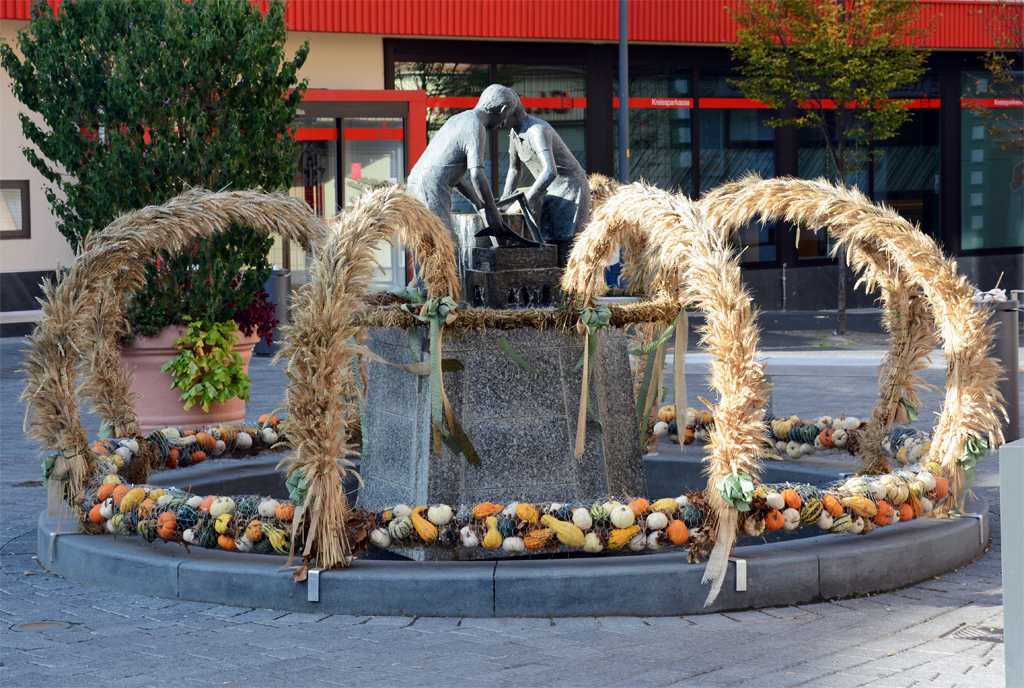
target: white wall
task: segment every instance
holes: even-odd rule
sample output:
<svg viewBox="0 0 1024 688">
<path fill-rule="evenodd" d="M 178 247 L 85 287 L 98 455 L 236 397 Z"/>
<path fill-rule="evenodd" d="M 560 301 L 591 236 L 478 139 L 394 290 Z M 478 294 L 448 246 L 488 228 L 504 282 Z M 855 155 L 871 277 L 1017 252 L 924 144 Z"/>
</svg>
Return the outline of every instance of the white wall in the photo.
<svg viewBox="0 0 1024 688">
<path fill-rule="evenodd" d="M 10 78 L 5 70 L 1 70 L 4 86 L 0 91 L 0 177 L 4 180 L 29 180 L 29 199 L 31 218 L 31 237 L 27 239 L 12 239 L 0 241 L 0 270 L 17 272 L 55 269 L 58 263 L 63 266 L 70 265 L 74 257 L 70 246 L 56 228 L 56 222 L 42 189 L 50 183 L 28 163 L 21 149 L 29 144 L 23 135 L 18 114 L 25 110 L 12 91 Z M 17 31 L 27 25 L 28 21 L 0 20 L 0 35 L 8 44 L 17 49 Z M 33 120 L 41 123 L 41 118 L 34 115 Z"/>
</svg>

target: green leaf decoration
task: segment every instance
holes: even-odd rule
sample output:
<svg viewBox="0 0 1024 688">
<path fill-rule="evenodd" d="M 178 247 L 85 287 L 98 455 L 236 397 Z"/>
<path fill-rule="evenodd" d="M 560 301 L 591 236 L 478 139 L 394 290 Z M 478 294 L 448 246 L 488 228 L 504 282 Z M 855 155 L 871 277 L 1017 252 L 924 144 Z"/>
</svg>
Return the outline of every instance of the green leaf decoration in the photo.
<svg viewBox="0 0 1024 688">
<path fill-rule="evenodd" d="M 719 481 L 716 486 L 723 499 L 733 508 L 743 512 L 748 512 L 755 488 L 753 478 L 748 474 L 734 471 Z"/>
</svg>

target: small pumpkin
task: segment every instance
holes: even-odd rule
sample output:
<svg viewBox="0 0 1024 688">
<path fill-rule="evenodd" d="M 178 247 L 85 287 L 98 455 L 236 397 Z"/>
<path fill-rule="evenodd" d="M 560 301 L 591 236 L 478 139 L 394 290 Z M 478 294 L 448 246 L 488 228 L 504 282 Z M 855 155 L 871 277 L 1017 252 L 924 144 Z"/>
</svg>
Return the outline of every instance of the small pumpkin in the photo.
<svg viewBox="0 0 1024 688">
<path fill-rule="evenodd" d="M 833 438 L 835 430 L 831 427 L 827 427 L 818 434 L 818 439 L 821 445 L 825 448 L 834 448 Z"/>
<path fill-rule="evenodd" d="M 877 508 L 877 512 L 872 516 L 868 516 L 865 514 L 858 514 L 868 518 L 872 518 L 873 522 L 879 527 L 883 527 L 889 524 L 895 512 L 893 508 L 888 502 L 883 501 L 878 503 Z"/>
<path fill-rule="evenodd" d="M 207 457 L 206 453 L 200 450 L 192 452 L 190 456 L 192 464 L 197 464 L 203 462 Z"/>
<path fill-rule="evenodd" d="M 97 491 L 97 501 L 102 502 L 113 495 L 112 494 L 117 485 L 112 483 L 107 483 L 100 486 Z"/>
<path fill-rule="evenodd" d="M 231 514 L 223 514 L 216 518 L 214 526 L 218 534 L 226 534 L 231 524 L 232 518 Z"/>
<path fill-rule="evenodd" d="M 949 494 L 948 482 L 946 478 L 941 476 L 935 476 L 935 486 L 929 493 L 938 501 L 943 499 Z"/>
<path fill-rule="evenodd" d="M 259 515 L 264 518 L 273 518 L 279 505 L 277 501 L 272 499 L 268 499 L 261 502 L 260 503 L 257 509 Z"/>
<path fill-rule="evenodd" d="M 148 518 L 151 514 L 156 505 L 152 498 L 146 497 L 139 505 L 138 509 L 140 517 L 144 518 Z"/>
<path fill-rule="evenodd" d="M 295 506 L 290 502 L 286 502 L 279 504 L 275 511 L 275 516 L 280 520 L 286 522 L 290 522 L 294 516 Z"/>
<path fill-rule="evenodd" d="M 712 413 L 705 409 L 696 412 L 695 423 L 696 425 L 705 426 L 711 425 L 714 421 Z"/>
<path fill-rule="evenodd" d="M 539 516 L 537 509 L 532 505 L 524 503 L 519 503 L 516 507 L 516 512 L 519 519 L 528 524 L 535 524 L 538 522 Z"/>
<path fill-rule="evenodd" d="M 618 529 L 623 529 L 628 528 L 634 524 L 636 516 L 635 512 L 628 506 L 618 505 L 611 511 L 610 518 L 613 526 Z"/>
<path fill-rule="evenodd" d="M 511 518 L 500 518 L 498 521 L 498 530 L 502 537 L 510 537 L 515 535 L 517 528 L 515 520 Z"/>
<path fill-rule="evenodd" d="M 437 526 L 444 525 L 452 520 L 453 514 L 451 507 L 442 504 L 430 507 L 427 511 L 427 520 L 431 523 Z"/>
<path fill-rule="evenodd" d="M 94 523 L 98 524 L 102 524 L 106 519 L 102 515 L 102 503 L 98 503 L 90 509 L 89 516 L 90 520 Z"/>
<path fill-rule="evenodd" d="M 901 522 L 909 521 L 915 518 L 915 514 L 912 506 L 908 503 L 904 503 L 899 507 L 898 512 Z"/>
<path fill-rule="evenodd" d="M 654 512 L 647 516 L 645 525 L 648 530 L 657 531 L 665 528 L 668 524 L 669 516 L 661 512 Z"/>
<path fill-rule="evenodd" d="M 687 427 L 684 434 L 683 438 L 683 442 L 685 445 L 689 445 L 693 443 L 695 439 L 695 431 L 693 427 Z"/>
<path fill-rule="evenodd" d="M 200 501 L 199 509 L 202 513 L 206 514 L 210 514 L 210 509 L 217 497 L 215 496 L 208 496 Z"/>
<path fill-rule="evenodd" d="M 802 504 L 802 500 L 798 493 L 793 488 L 786 488 L 780 493 L 788 509 L 800 510 Z"/>
<path fill-rule="evenodd" d="M 473 510 L 473 517 L 479 520 L 484 520 L 493 515 L 502 511 L 502 507 L 498 504 L 486 503 L 477 504 Z"/>
<path fill-rule="evenodd" d="M 212 453 L 216 446 L 216 439 L 211 435 L 205 432 L 199 432 L 195 435 L 197 443 L 202 450 L 207 453 Z"/>
<path fill-rule="evenodd" d="M 832 515 L 828 512 L 823 510 L 815 523 L 820 530 L 829 530 L 833 526 L 834 520 Z"/>
<path fill-rule="evenodd" d="M 609 514 L 608 512 L 600 502 L 595 502 L 591 507 L 590 512 L 593 522 L 600 523 L 608 520 Z"/>
<path fill-rule="evenodd" d="M 691 529 L 699 527 L 704 522 L 704 516 L 699 507 L 691 503 L 686 506 L 682 511 L 681 517 L 685 524 Z"/>
<path fill-rule="evenodd" d="M 129 490 L 122 498 L 119 507 L 120 512 L 126 514 L 131 511 L 143 501 L 146 497 L 146 491 L 142 488 L 138 487 Z"/>
<path fill-rule="evenodd" d="M 220 547 L 226 550 L 231 551 L 235 551 L 237 548 L 236 543 L 234 538 L 228 535 L 221 534 L 218 538 L 217 542 Z"/>
<path fill-rule="evenodd" d="M 475 532 L 468 526 L 463 526 L 460 530 L 461 542 L 463 548 L 471 549 L 476 547 L 481 543 Z"/>
<path fill-rule="evenodd" d="M 245 531 L 245 536 L 255 543 L 263 537 L 262 523 L 259 519 L 255 519 L 249 523 Z"/>
<path fill-rule="evenodd" d="M 817 499 L 810 499 L 804 503 L 803 507 L 800 510 L 800 514 L 802 522 L 809 525 L 816 523 L 823 510 L 822 502 Z"/>
<path fill-rule="evenodd" d="M 373 544 L 381 549 L 385 549 L 389 547 L 391 543 L 391 538 L 387 530 L 380 528 L 376 528 L 371 533 L 370 539 Z"/>
<path fill-rule="evenodd" d="M 844 514 L 837 518 L 835 518 L 832 526 L 828 531 L 832 533 L 841 533 L 850 530 L 853 524 L 853 520 L 849 514 L 844 513 Z"/>
<path fill-rule="evenodd" d="M 584 508 L 579 508 L 572 511 L 571 520 L 573 524 L 582 530 L 587 530 L 591 528 L 593 524 L 590 512 Z"/>
<path fill-rule="evenodd" d="M 673 545 L 680 546 L 685 544 L 689 538 L 689 530 L 684 522 L 678 519 L 674 519 L 668 526 L 665 531 Z"/>
<path fill-rule="evenodd" d="M 883 501 L 877 504 L 867 497 L 854 496 L 845 498 L 841 500 L 842 504 L 853 511 L 856 515 L 867 518 L 873 518 L 880 512 L 882 504 L 889 505 Z"/>
<path fill-rule="evenodd" d="M 785 524 L 785 518 L 780 510 L 771 508 L 765 516 L 765 525 L 768 530 L 781 530 Z"/>
<path fill-rule="evenodd" d="M 174 512 L 168 512 L 161 513 L 157 520 L 157 534 L 163 539 L 168 541 L 174 539 L 176 535 L 176 516 Z"/>
<path fill-rule="evenodd" d="M 638 498 L 629 503 L 629 507 L 636 518 L 638 518 L 650 511 L 650 504 L 646 499 Z"/>
<path fill-rule="evenodd" d="M 413 529 L 413 524 L 410 518 L 403 516 L 391 520 L 388 525 L 388 531 L 391 537 L 396 540 L 402 540 L 409 536 Z"/>
<path fill-rule="evenodd" d="M 122 500 L 131 490 L 131 488 L 125 485 L 118 485 L 114 490 L 112 494 L 114 507 L 119 508 Z"/>
<path fill-rule="evenodd" d="M 666 424 L 676 419 L 676 411 L 674 405 L 665 405 L 660 408 L 657 415 L 658 420 L 666 423 Z"/>
<path fill-rule="evenodd" d="M 510 537 L 504 538 L 502 542 L 502 548 L 506 551 L 513 554 L 522 553 L 525 549 L 525 545 L 523 539 L 519 537 L 514 536 Z"/>
<path fill-rule="evenodd" d="M 829 513 L 834 519 L 843 513 L 843 508 L 838 498 L 832 494 L 825 494 L 822 499 L 822 503 L 823 509 Z"/>
<path fill-rule="evenodd" d="M 438 534 L 437 527 L 422 516 L 428 507 L 424 506 L 420 506 L 412 511 L 411 519 L 418 535 L 424 542 L 431 543 L 437 540 Z"/>
<path fill-rule="evenodd" d="M 799 510 L 792 508 L 787 508 L 782 513 L 785 523 L 784 521 L 783 529 L 787 531 L 795 530 L 801 523 L 801 516 Z"/>
<path fill-rule="evenodd" d="M 635 536 L 640 533 L 641 529 L 637 524 L 626 528 L 620 528 L 612 530 L 609 537 L 608 546 L 609 550 L 618 550 L 628 545 Z"/>
<path fill-rule="evenodd" d="M 225 514 L 230 514 L 234 512 L 236 505 L 233 499 L 229 497 L 219 497 L 210 505 L 209 512 L 212 517 L 217 518 Z"/>
<path fill-rule="evenodd" d="M 647 535 L 642 531 L 631 539 L 628 544 L 630 551 L 641 551 L 647 546 Z"/>
<path fill-rule="evenodd" d="M 589 553 L 597 553 L 603 550 L 603 546 L 599 537 L 596 533 L 591 532 L 586 534 L 583 549 Z"/>
</svg>

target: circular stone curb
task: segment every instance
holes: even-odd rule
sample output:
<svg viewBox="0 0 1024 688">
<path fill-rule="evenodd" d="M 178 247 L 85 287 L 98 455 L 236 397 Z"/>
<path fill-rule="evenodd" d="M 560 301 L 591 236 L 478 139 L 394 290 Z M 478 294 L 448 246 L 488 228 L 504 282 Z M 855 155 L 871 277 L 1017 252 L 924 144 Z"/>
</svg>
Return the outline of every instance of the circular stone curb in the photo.
<svg viewBox="0 0 1024 688">
<path fill-rule="evenodd" d="M 731 563 L 721 592 L 713 606 L 703 607 L 709 588 L 701 583 L 706 566 L 687 563 L 686 553 L 674 552 L 570 559 L 492 560 L 462 562 L 358 560 L 349 569 L 327 571 L 296 584 L 282 557 L 180 547 L 172 543 L 147 543 L 140 538 L 67 532 L 76 524 L 64 520 L 63 533 L 54 538 L 59 520 L 40 514 L 37 533 L 39 562 L 49 571 L 84 584 L 124 593 L 215 604 L 286 611 L 365 615 L 491 617 L 670 616 L 795 605 L 903 587 L 951 570 L 981 555 L 989 538 L 988 504 L 980 498 L 971 504 L 980 518 L 923 519 L 875 530 L 867 536 L 824 535 L 735 548 L 732 558 L 746 561 L 746 591 L 736 591 L 737 565 Z M 187 475 L 170 473 L 159 482 L 189 480 L 194 488 L 218 486 L 221 494 L 262 478 L 268 468 L 257 465 L 234 466 L 230 477 L 214 465 Z M 835 475 L 835 470 L 819 469 L 824 474 Z"/>
</svg>

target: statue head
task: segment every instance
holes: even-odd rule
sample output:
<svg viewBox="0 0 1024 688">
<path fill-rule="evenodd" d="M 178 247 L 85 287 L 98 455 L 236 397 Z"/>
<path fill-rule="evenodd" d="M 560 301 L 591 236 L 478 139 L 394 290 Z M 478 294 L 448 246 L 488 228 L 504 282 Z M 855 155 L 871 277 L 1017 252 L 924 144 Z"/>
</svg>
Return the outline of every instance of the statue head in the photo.
<svg viewBox="0 0 1024 688">
<path fill-rule="evenodd" d="M 504 127 L 512 116 L 520 112 L 526 113 L 518 96 L 512 89 L 498 84 L 494 84 L 487 87 L 482 93 L 475 109 L 481 110 L 490 115 L 489 129 Z"/>
</svg>

